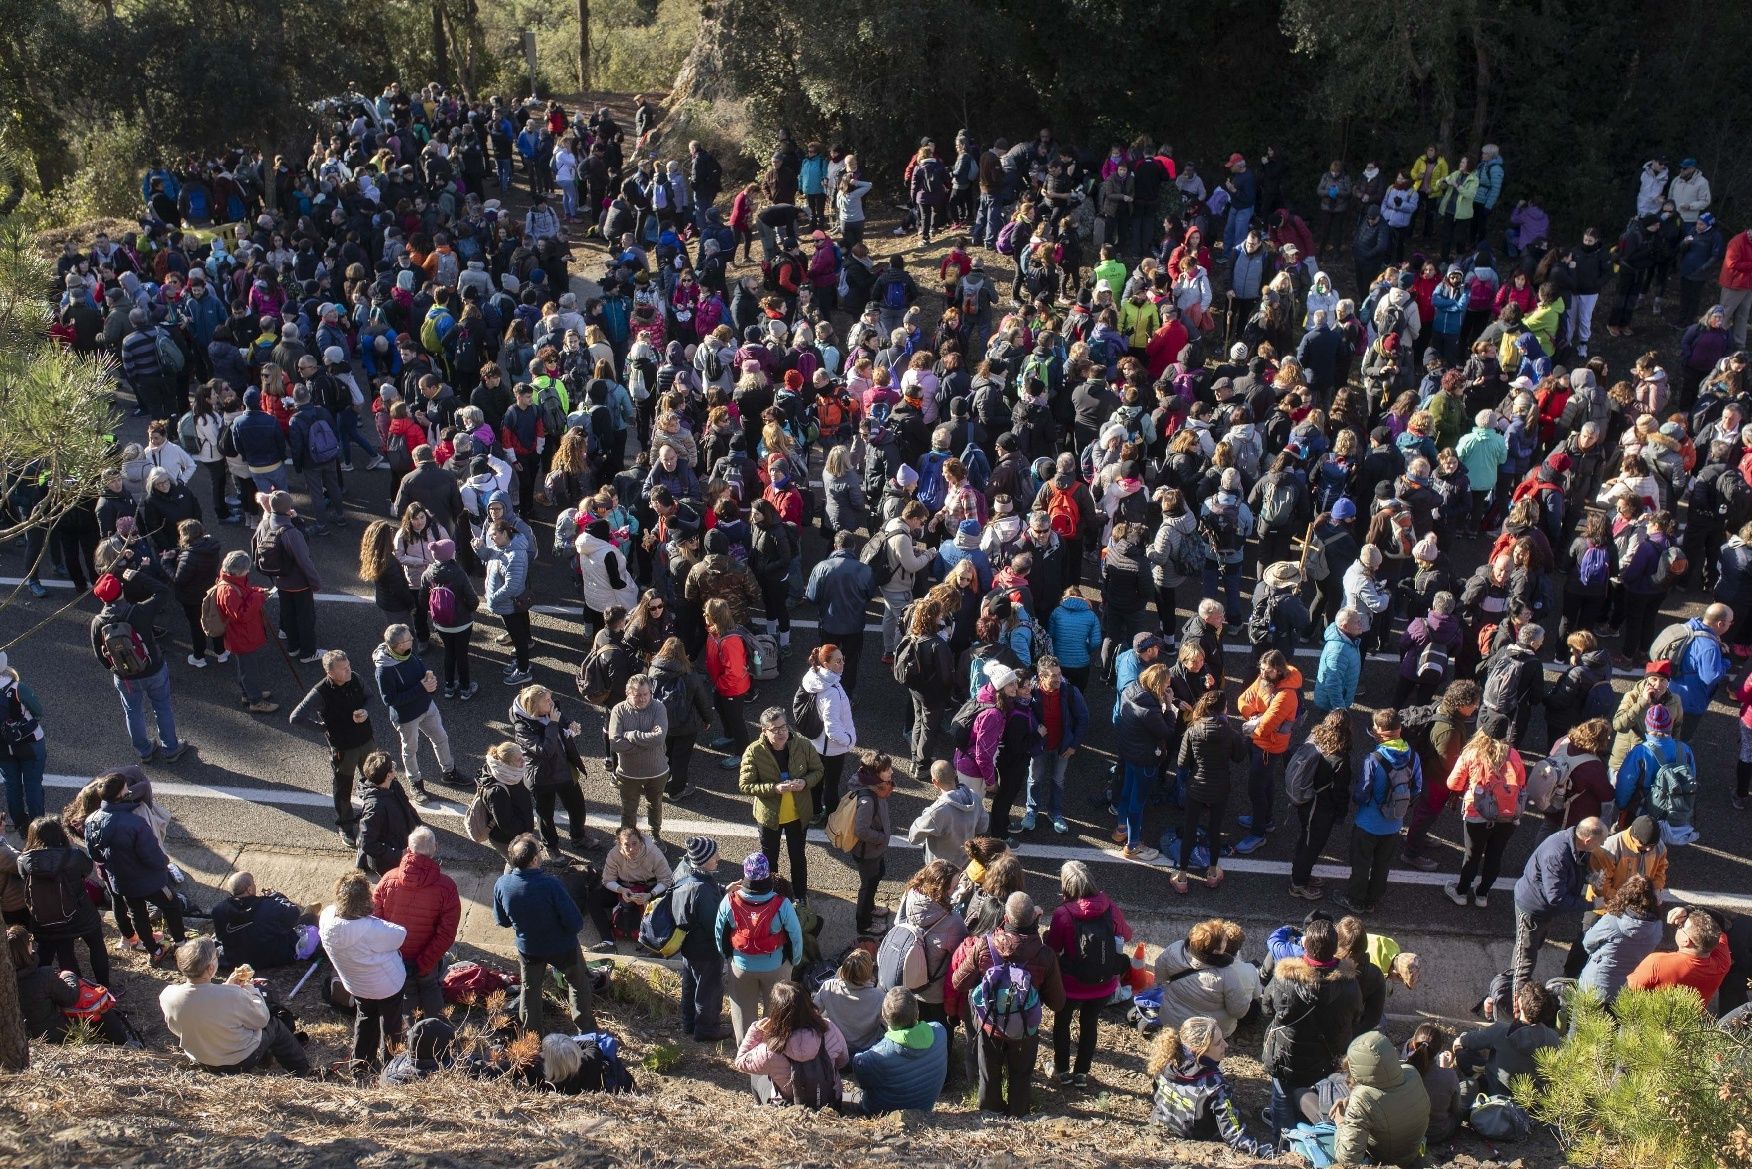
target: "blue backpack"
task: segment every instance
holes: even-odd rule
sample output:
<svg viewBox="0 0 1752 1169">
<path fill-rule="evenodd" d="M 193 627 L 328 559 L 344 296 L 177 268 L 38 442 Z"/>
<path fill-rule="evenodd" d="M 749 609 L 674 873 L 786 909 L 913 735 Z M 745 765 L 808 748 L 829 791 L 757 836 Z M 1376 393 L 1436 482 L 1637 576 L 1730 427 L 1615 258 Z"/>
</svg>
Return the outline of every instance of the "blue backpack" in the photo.
<svg viewBox="0 0 1752 1169">
<path fill-rule="evenodd" d="M 340 443 L 333 427 L 326 418 L 318 417 L 310 425 L 307 432 L 308 461 L 313 465 L 321 465 L 339 459 L 341 452 Z"/>
<path fill-rule="evenodd" d="M 1592 586 L 1604 584 L 1610 576 L 1610 558 L 1604 547 L 1597 545 L 1590 545 L 1577 562 L 1578 583 L 1584 586 Z"/>
<path fill-rule="evenodd" d="M 948 489 L 941 468 L 950 456 L 948 452 L 934 450 L 926 453 L 920 460 L 916 498 L 934 513 L 942 509 Z"/>
</svg>

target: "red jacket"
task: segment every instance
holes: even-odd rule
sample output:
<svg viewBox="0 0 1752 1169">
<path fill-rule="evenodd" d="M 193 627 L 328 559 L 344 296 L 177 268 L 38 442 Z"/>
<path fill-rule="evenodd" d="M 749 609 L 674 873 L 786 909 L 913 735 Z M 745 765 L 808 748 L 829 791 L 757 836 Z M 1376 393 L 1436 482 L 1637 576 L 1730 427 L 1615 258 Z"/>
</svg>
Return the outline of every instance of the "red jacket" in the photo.
<svg viewBox="0 0 1752 1169">
<path fill-rule="evenodd" d="M 373 892 L 374 912 L 381 918 L 405 928 L 406 936 L 400 950 L 402 957 L 414 964 L 416 972 L 422 975 L 431 973 L 455 941 L 460 919 L 460 898 L 455 882 L 442 872 L 434 859 L 407 851 L 398 867 L 384 876 Z"/>
<path fill-rule="evenodd" d="M 227 623 L 223 647 L 230 652 L 245 654 L 261 649 L 266 643 L 267 633 L 263 610 L 268 591 L 248 583 L 248 578 L 222 574 L 217 585 L 216 605 Z"/>
<path fill-rule="evenodd" d="M 1742 231 L 1731 238 L 1727 246 L 1719 280 L 1720 286 L 1725 289 L 1740 290 L 1752 290 L 1752 231 Z"/>
</svg>

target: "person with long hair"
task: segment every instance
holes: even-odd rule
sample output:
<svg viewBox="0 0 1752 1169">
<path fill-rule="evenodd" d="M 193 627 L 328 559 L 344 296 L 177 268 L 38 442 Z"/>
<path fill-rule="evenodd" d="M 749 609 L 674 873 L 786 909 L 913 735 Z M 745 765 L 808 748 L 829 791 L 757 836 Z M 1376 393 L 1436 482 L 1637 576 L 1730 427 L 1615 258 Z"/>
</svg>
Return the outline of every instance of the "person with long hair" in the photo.
<svg viewBox="0 0 1752 1169">
<path fill-rule="evenodd" d="M 636 652 L 649 664 L 658 651 L 675 633 L 676 621 L 663 594 L 654 588 L 647 588 L 642 593 L 639 600 L 628 617 L 626 628 L 627 645 Z"/>
<path fill-rule="evenodd" d="M 1094 935 L 1095 946 L 1114 946 L 1132 941 L 1133 933 L 1119 907 L 1095 883 L 1092 873 L 1082 861 L 1066 861 L 1059 870 L 1060 904 L 1054 911 L 1043 941 L 1058 955 L 1065 993 L 1065 1009 L 1054 1013 L 1053 1054 L 1055 1081 L 1060 1088 L 1086 1089 L 1093 1056 L 1098 1044 L 1099 1012 L 1119 985 L 1117 977 L 1103 977 L 1089 968 L 1083 945 L 1086 930 Z M 1079 1031 L 1073 1065 L 1070 1032 L 1075 1020 Z"/>
<path fill-rule="evenodd" d="M 1626 879 L 1607 900 L 1598 919 L 1586 931 L 1577 945 L 1588 956 L 1575 985 L 1578 992 L 1595 994 L 1608 1004 L 1615 1000 L 1632 973 L 1645 958 L 1659 949 L 1665 925 L 1659 890 L 1647 877 L 1637 873 Z"/>
<path fill-rule="evenodd" d="M 449 539 L 450 534 L 422 503 L 410 502 L 403 512 L 394 539 L 394 557 L 401 567 L 415 599 L 412 625 L 417 641 L 426 642 L 432 635 L 424 575 L 437 561 L 435 550 L 439 542 Z"/>
<path fill-rule="evenodd" d="M 859 935 L 878 935 L 886 931 L 890 911 L 876 904 L 877 891 L 885 872 L 885 857 L 893 825 L 888 802 L 894 787 L 894 761 L 886 754 L 867 750 L 860 752 L 860 762 L 846 794 L 856 800 L 852 829 L 856 840 L 847 852 L 857 869 L 859 884 L 855 905 L 854 928 Z"/>
<path fill-rule="evenodd" d="M 1186 713 L 1186 730 L 1181 739 L 1175 769 L 1186 778 L 1185 813 L 1182 821 L 1178 865 L 1171 879 L 1171 886 L 1178 895 L 1188 893 L 1187 873 L 1190 869 L 1201 826 L 1205 829 L 1208 864 L 1204 880 L 1211 889 L 1220 885 L 1224 876 L 1220 863 L 1223 847 L 1223 825 L 1236 767 L 1248 759 L 1248 742 L 1223 714 L 1225 697 L 1221 689 L 1210 689 L 1198 697 Z M 1162 673 L 1172 678 L 1172 669 L 1159 662 L 1147 668 L 1139 683 L 1145 688 Z M 1182 646 L 1202 656 L 1196 641 Z M 1164 708 L 1173 709 L 1172 689 Z"/>
<path fill-rule="evenodd" d="M 903 663 L 915 662 L 911 675 L 917 680 L 906 683 L 913 707 L 909 738 L 912 777 L 917 781 L 923 781 L 932 760 L 938 757 L 942 737 L 940 726 L 950 700 L 955 672 L 941 605 L 931 594 L 913 603 L 908 613 L 905 643 L 897 643 L 896 652 Z"/>
<path fill-rule="evenodd" d="M 842 1031 L 818 1011 L 805 986 L 786 980 L 775 985 L 768 996 L 766 1015 L 749 1026 L 732 1061 L 733 1069 L 750 1075 L 756 1096 L 763 1104 L 775 1099 L 812 1108 L 839 1106 L 841 1091 L 840 1072 L 850 1060 L 850 1053 Z M 831 1081 L 821 1085 L 798 1071 L 814 1062 L 824 1047 L 832 1070 Z"/>
<path fill-rule="evenodd" d="M 858 740 L 851 700 L 844 686 L 843 677 L 846 666 L 846 656 L 836 644 L 824 643 L 809 652 L 808 665 L 800 684 L 800 689 L 811 696 L 821 725 L 821 734 L 810 737 L 811 744 L 822 757 L 824 775 L 816 806 L 816 820 L 821 821 L 838 806 L 841 780 L 848 756 L 857 748 Z"/>
<path fill-rule="evenodd" d="M 1220 1064 L 1229 1049 L 1223 1029 L 1211 1017 L 1195 1015 L 1174 1026 L 1162 1026 L 1153 1040 L 1145 1070 L 1154 1085 L 1151 1122 L 1164 1127 L 1174 1138 L 1186 1140 L 1220 1140 L 1242 1155 L 1272 1158 L 1276 1146 L 1269 1140 L 1250 1136 Z"/>
<path fill-rule="evenodd" d="M 1286 785 L 1293 794 L 1305 790 L 1309 797 L 1301 802 L 1291 801 L 1298 819 L 1299 829 L 1292 865 L 1290 891 L 1293 896 L 1315 901 L 1323 897 L 1324 881 L 1313 875 L 1312 869 L 1335 825 L 1343 818 L 1348 805 L 1348 789 L 1351 773 L 1352 730 L 1349 710 L 1335 710 L 1327 713 L 1286 765 Z"/>
<path fill-rule="evenodd" d="M 713 689 L 705 678 L 695 671 L 680 637 L 666 638 L 652 657 L 649 671 L 655 695 L 664 705 L 668 718 L 665 752 L 670 775 L 663 795 L 666 801 L 678 801 L 690 794 L 689 772 L 698 736 L 710 728 L 714 714 Z"/>
<path fill-rule="evenodd" d="M 767 497 L 755 500 L 750 510 L 751 544 L 748 566 L 759 589 L 765 614 L 766 633 L 777 638 L 782 653 L 789 653 L 791 626 L 788 593 L 795 552 L 795 538 L 790 526 L 782 519 L 776 506 Z"/>
<path fill-rule="evenodd" d="M 108 986 L 111 978 L 110 958 L 104 942 L 101 916 L 86 891 L 85 880 L 94 872 L 94 862 L 85 850 L 74 845 L 67 828 L 53 817 L 39 816 L 25 828 L 24 844 L 15 863 L 26 892 L 26 905 L 41 905 L 31 926 L 45 960 L 60 969 L 79 974 L 75 943 L 84 943 L 92 982 Z M 51 903 L 62 907 L 58 921 L 49 919 L 47 908 Z M 75 811 L 82 801 L 75 800 L 63 813 Z"/>
<path fill-rule="evenodd" d="M 1426 1022 L 1418 1025 L 1400 1052 L 1402 1060 L 1416 1070 L 1422 1080 L 1430 1101 L 1430 1116 L 1425 1135 L 1425 1145 L 1432 1148 L 1453 1138 L 1460 1124 L 1462 1107 L 1461 1082 L 1449 1047 L 1452 1039 L 1445 1029 L 1436 1023 Z"/>
<path fill-rule="evenodd" d="M 1525 794 L 1526 768 L 1519 752 L 1503 740 L 1478 730 L 1461 752 L 1448 779 L 1448 790 L 1463 793 L 1463 812 L 1466 841 L 1465 854 L 1457 881 L 1444 887 L 1445 894 L 1455 905 L 1485 908 L 1510 838 L 1518 823 Z"/>
<path fill-rule="evenodd" d="M 952 958 L 967 932 L 963 919 L 953 908 L 953 893 L 959 875 L 954 865 L 940 859 L 922 866 L 907 882 L 893 919 L 915 932 L 920 940 L 905 954 L 901 970 L 891 973 L 919 996 L 921 1017 L 928 1021 L 947 1023 L 946 994 Z"/>
<path fill-rule="evenodd" d="M 374 603 L 390 621 L 410 620 L 416 626 L 427 617 L 418 592 L 409 581 L 407 572 L 397 553 L 397 541 L 409 522 L 407 518 L 417 509 L 424 513 L 419 504 L 413 504 L 403 516 L 402 526 L 385 519 L 374 519 L 363 532 L 359 549 L 358 572 L 361 580 L 372 585 Z"/>
</svg>

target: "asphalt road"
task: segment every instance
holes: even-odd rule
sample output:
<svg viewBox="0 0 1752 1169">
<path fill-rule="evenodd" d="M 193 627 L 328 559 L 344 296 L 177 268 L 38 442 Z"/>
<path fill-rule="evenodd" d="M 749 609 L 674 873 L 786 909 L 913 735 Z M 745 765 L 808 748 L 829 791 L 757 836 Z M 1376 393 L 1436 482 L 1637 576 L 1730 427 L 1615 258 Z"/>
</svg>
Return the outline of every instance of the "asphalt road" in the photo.
<svg viewBox="0 0 1752 1169">
<path fill-rule="evenodd" d="M 230 666 L 188 667 L 187 634 L 179 612 L 166 617 L 178 729 L 196 748 L 175 765 L 153 765 L 181 850 L 249 844 L 345 853 L 330 821 L 326 749 L 317 730 L 289 727 L 286 716 L 320 667 L 269 662 L 278 715 L 254 716 L 241 709 Z M 1112 822 L 1100 800 L 1111 758 L 1111 690 L 1097 683 L 1089 697 L 1095 725 L 1069 776 L 1070 835 L 1055 835 L 1046 822 L 1022 840 L 1021 858 L 1046 895 L 1059 862 L 1074 856 L 1101 862 L 1096 872 L 1123 905 L 1199 917 L 1213 912 L 1254 921 L 1300 920 L 1309 906 L 1287 895 L 1292 833 L 1281 827 L 1259 853 L 1224 864 L 1231 879 L 1216 893 L 1197 885 L 1185 900 L 1174 897 L 1163 869 L 1122 861 L 1106 850 Z M 11 660 L 46 704 L 51 810 L 89 777 L 132 758 L 118 699 L 89 648 L 87 627 L 97 603 L 88 597 L 66 608 L 10 651 Z M 1729 804 L 1738 732 L 1733 709 L 1720 703 L 1694 740 L 1703 773 L 1698 809 L 1702 843 L 1674 852 L 1671 883 L 1684 894 L 1749 907 L 1746 857 L 1752 854 L 1752 834 Z M 1508 889 L 1537 837 L 1531 823 L 1518 830 L 1489 910 L 1456 909 L 1439 891 L 1459 862 L 1457 815 L 1451 810 L 1436 830 L 1443 867 L 1434 875 L 1400 869 L 1372 925 L 1389 933 L 1430 932 L 1502 937 L 1512 932 Z M 343 649 L 364 669 L 386 623 L 355 574 L 357 539 L 367 519 L 386 511 L 387 474 L 347 475 L 351 526 L 312 541 L 326 587 L 318 606 L 318 644 Z M 600 724 L 578 701 L 572 678 L 585 649 L 568 580 L 546 551 L 533 572 L 539 605 L 535 619 L 537 680 L 553 688 L 567 717 L 581 717 L 589 742 Z M 495 643 L 497 623 L 485 616 L 474 627 L 474 674 L 482 687 L 475 700 L 441 702 L 462 773 L 471 782 L 489 745 L 508 736 L 507 711 L 515 690 L 499 681 L 510 650 Z M 694 794 L 668 810 L 665 837 L 675 842 L 700 829 L 719 833 L 728 855 L 739 857 L 754 846 L 749 803 L 735 791 L 734 772 L 718 768 L 719 755 L 701 745 L 693 763 Z M 884 674 L 874 633 L 853 695 L 860 741 L 904 760 L 910 710 L 905 692 Z M 50 596 L 38 601 L 19 589 L 0 614 L 0 645 L 69 604 L 70 588 L 51 582 Z M 455 816 L 469 794 L 430 783 L 436 769 L 426 766 L 432 792 L 456 802 L 432 810 L 450 856 L 491 864 L 490 854 L 467 841 Z M 796 652 L 753 707 L 788 703 L 814 635 L 807 605 L 797 613 Z M 615 792 L 599 760 L 591 760 L 585 783 L 596 851 L 619 813 Z M 847 866 L 818 834 L 810 856 L 812 887 L 843 897 L 856 888 Z M 926 786 L 902 777 L 893 798 L 894 823 L 901 831 L 925 804 Z M 1360 693 L 1366 698 L 1391 694 L 1391 663 L 1370 659 Z M 900 847 L 888 863 L 890 898 L 916 866 L 918 852 Z M 1348 830 L 1340 827 L 1327 847 L 1328 876 L 1342 876 Z M 22 547 L 0 550 L 0 579 L 22 574 Z M 1152 840 L 1174 821 L 1172 808 L 1151 807 L 1146 822 Z M 1230 639 L 1229 675 L 1244 674 L 1250 657 L 1238 637 Z M 392 749 L 396 740 L 379 705 L 372 717 L 380 744 Z M 226 548 L 244 546 L 245 529 L 216 524 Z M 1299 651 L 1310 692 L 1317 641 Z M 1246 800 L 1231 798 L 1229 832 Z M 1483 554 L 1478 547 L 1459 549 L 1460 564 Z M 546 548 L 550 532 L 537 516 L 537 534 Z M 435 646 L 426 662 L 442 671 Z M 1280 799 L 1280 824 L 1291 820 Z"/>
</svg>

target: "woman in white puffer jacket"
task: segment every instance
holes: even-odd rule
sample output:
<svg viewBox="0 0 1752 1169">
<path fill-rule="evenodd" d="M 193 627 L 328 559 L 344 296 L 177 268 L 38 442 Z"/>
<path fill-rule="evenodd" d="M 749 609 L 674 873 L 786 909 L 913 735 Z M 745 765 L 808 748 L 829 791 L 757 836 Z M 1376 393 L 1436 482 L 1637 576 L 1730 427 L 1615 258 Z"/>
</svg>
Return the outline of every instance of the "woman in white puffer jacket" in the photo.
<svg viewBox="0 0 1752 1169">
<path fill-rule="evenodd" d="M 374 1077 L 392 1045 L 400 1041 L 403 1021 L 400 1001 L 407 971 L 399 952 L 406 937 L 406 929 L 374 915 L 372 887 L 365 874 L 356 870 L 346 873 L 336 881 L 334 902 L 323 909 L 318 925 L 321 942 L 343 988 L 354 998 L 356 1009 L 352 1059 L 355 1078 Z"/>
<path fill-rule="evenodd" d="M 1179 1027 L 1189 1018 L 1202 1015 L 1216 1020 L 1225 1036 L 1232 1035 L 1242 1018 L 1248 1014 L 1260 998 L 1261 986 L 1257 968 L 1239 957 L 1245 933 L 1236 922 L 1213 918 L 1194 925 L 1185 940 L 1170 944 L 1158 957 L 1155 968 L 1156 981 L 1163 994 L 1160 1020 L 1163 1027 Z"/>
</svg>

